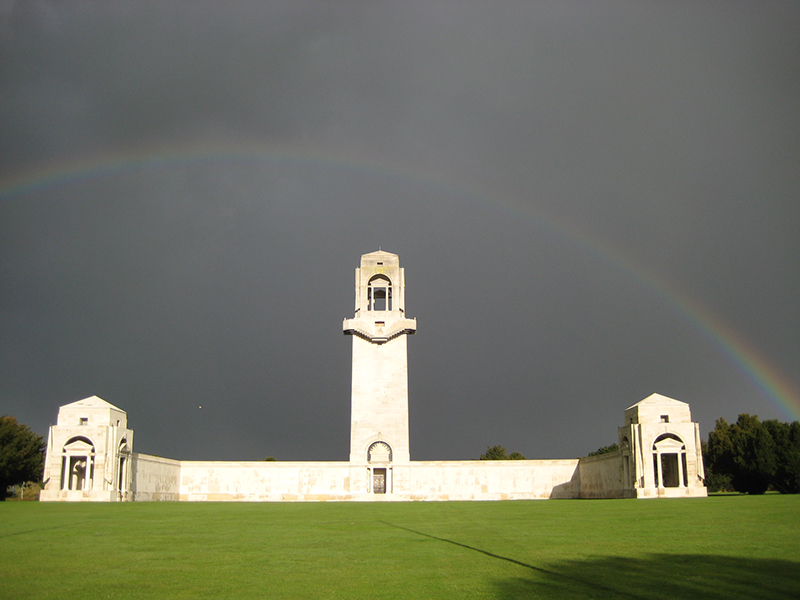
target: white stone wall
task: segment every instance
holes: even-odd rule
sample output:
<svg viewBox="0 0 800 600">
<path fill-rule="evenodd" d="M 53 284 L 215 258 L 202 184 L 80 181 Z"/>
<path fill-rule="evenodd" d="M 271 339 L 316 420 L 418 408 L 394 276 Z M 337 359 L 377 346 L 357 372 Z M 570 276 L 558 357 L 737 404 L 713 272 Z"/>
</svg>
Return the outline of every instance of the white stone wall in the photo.
<svg viewBox="0 0 800 600">
<path fill-rule="evenodd" d="M 579 476 L 580 498 L 621 498 L 631 496 L 630 491 L 626 491 L 623 469 L 623 458 L 620 452 L 616 451 L 597 456 L 581 458 L 580 463 Z"/>
<path fill-rule="evenodd" d="M 583 459 L 507 461 L 418 461 L 399 465 L 391 463 L 372 466 L 387 469 L 388 482 L 386 495 L 369 493 L 370 465 L 357 465 L 346 462 L 214 462 L 180 461 L 136 453 L 132 454 L 133 500 L 140 501 L 396 501 L 495 500 L 568 498 L 670 497 L 705 496 L 705 487 L 623 489 L 622 455 L 617 452 Z M 114 492 L 90 495 L 80 492 L 63 492 L 48 499 L 65 501 L 86 500 L 112 501 L 117 499 Z"/>
<path fill-rule="evenodd" d="M 410 466 L 410 500 L 488 500 L 570 498 L 577 497 L 578 490 L 575 486 L 575 477 L 578 466 L 578 459 L 559 460 L 481 461 L 438 461 L 412 462 Z"/>
<path fill-rule="evenodd" d="M 169 459 L 138 453 L 132 453 L 132 468 L 133 480 L 132 487 L 133 501 L 175 501 L 180 499 L 180 485 L 181 461 Z"/>
<path fill-rule="evenodd" d="M 354 336 L 354 354 L 363 341 L 364 355 L 387 349 L 400 355 L 362 361 L 370 367 L 362 380 L 369 380 L 369 372 L 376 372 L 377 381 L 363 404 L 354 402 L 353 427 L 362 437 L 352 462 L 216 462 L 180 461 L 131 452 L 133 431 L 126 428 L 126 413 L 94 396 L 61 408 L 58 424 L 50 429 L 41 501 L 419 501 L 637 497 L 641 498 L 705 496 L 699 426 L 691 421 L 688 405 L 656 394 L 626 410 L 626 424 L 618 430 L 620 450 L 595 457 L 561 460 L 490 461 L 407 461 L 407 407 L 394 393 L 387 393 L 388 402 L 382 405 L 381 394 L 401 363 L 405 380 L 405 334 L 379 346 Z M 62 489 L 61 480 L 66 470 L 64 457 L 90 461 L 93 470 L 84 489 Z M 393 455 L 374 453 L 370 463 L 366 459 L 367 446 L 377 439 L 393 444 Z M 653 454 L 667 456 L 658 468 L 654 468 Z M 404 400 L 408 388 L 400 384 L 400 395 Z M 380 377 L 384 365 L 390 370 L 388 376 Z M 386 493 L 374 492 L 382 482 Z"/>
<path fill-rule="evenodd" d="M 207 462 L 185 461 L 181 463 L 180 484 L 180 500 L 191 501 L 321 501 L 350 499 L 350 464 L 346 462 L 267 462 L 263 461 L 233 462 Z"/>
<path fill-rule="evenodd" d="M 403 465 L 385 465 L 391 480 L 387 494 L 373 494 L 368 491 L 368 467 L 342 462 L 216 462 L 176 461 L 136 453 L 134 457 L 134 499 L 138 501 L 172 500 L 193 501 L 337 501 L 482 500 L 572 498 L 578 497 L 578 460 L 490 461 L 444 461 L 414 462 Z"/>
</svg>

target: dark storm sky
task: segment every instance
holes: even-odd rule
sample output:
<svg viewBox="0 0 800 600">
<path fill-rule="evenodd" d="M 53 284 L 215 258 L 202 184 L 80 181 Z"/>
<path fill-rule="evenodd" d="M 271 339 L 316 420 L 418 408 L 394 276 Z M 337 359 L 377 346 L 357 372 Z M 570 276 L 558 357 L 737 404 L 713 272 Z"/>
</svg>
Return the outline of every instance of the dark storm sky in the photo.
<svg viewBox="0 0 800 600">
<path fill-rule="evenodd" d="M 800 10 L 798 2 L 177 2 L 61 2 L 0 1 L 0 408 L 45 435 L 61 405 L 95 394 L 127 411 L 137 451 L 182 459 L 347 460 L 349 438 L 350 339 L 341 334 L 341 321 L 353 313 L 353 272 L 361 254 L 381 249 L 399 254 L 407 279 L 407 313 L 418 318 L 418 334 L 409 339 L 411 451 L 415 460 L 476 458 L 488 445 L 501 444 L 530 458 L 570 458 L 614 442 L 624 409 L 655 391 L 689 403 L 704 438 L 718 416 L 733 420 L 742 411 L 787 421 L 800 415 Z"/>
</svg>

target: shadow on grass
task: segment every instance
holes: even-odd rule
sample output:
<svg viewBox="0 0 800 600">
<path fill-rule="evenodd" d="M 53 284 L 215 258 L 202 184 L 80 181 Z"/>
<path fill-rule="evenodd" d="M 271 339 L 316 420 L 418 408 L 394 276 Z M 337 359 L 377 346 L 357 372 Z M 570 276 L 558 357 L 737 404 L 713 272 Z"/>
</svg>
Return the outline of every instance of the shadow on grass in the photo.
<svg viewBox="0 0 800 600">
<path fill-rule="evenodd" d="M 16 536 L 32 534 L 37 534 L 41 532 L 54 530 L 59 529 L 63 529 L 66 525 L 61 525 L 57 526 L 37 529 L 20 531 L 12 532 L 5 534 L 0 534 L 0 538 L 3 538 Z"/>
<path fill-rule="evenodd" d="M 700 598 L 713 600 L 750 599 L 795 599 L 800 597 L 800 563 L 775 559 L 753 559 L 738 557 L 696 554 L 647 554 L 637 558 L 623 557 L 602 557 L 535 565 L 455 541 L 387 523 L 393 527 L 483 554 L 491 558 L 508 562 L 528 570 L 530 575 L 496 581 L 497 593 L 495 597 L 502 600 L 525 598 L 590 598 L 653 599 Z"/>
<path fill-rule="evenodd" d="M 800 563 L 774 559 L 752 559 L 714 555 L 666 554 L 649 554 L 638 558 L 602 557 L 594 559 L 570 561 L 548 565 L 548 572 L 542 576 L 513 578 L 496 582 L 498 599 L 537 598 L 585 598 L 658 599 L 699 598 L 716 600 L 745 599 L 796 599 L 800 594 Z"/>
</svg>

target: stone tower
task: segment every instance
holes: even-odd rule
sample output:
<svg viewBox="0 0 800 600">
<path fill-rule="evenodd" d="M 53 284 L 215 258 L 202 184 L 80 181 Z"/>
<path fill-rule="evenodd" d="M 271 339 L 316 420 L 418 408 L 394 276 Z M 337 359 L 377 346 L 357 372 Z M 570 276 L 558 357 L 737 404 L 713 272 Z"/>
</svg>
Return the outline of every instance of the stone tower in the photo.
<svg viewBox="0 0 800 600">
<path fill-rule="evenodd" d="M 625 424 L 619 431 L 619 443 L 623 464 L 623 486 L 626 496 L 642 498 L 665 497 L 707 496 L 707 491 L 704 485 L 704 472 L 699 425 L 692 421 L 689 404 L 658 394 L 654 394 L 626 409 L 624 414 Z"/>
<path fill-rule="evenodd" d="M 416 320 L 406 318 L 404 295 L 404 269 L 400 268 L 398 255 L 380 251 L 363 255 L 359 266 L 355 271 L 355 317 L 344 320 L 343 332 L 353 337 L 352 370 L 350 461 L 352 466 L 366 467 L 365 491 L 372 493 L 391 493 L 402 486 L 400 472 L 393 472 L 394 465 L 409 465 L 407 336 L 416 332 Z"/>
<path fill-rule="evenodd" d="M 127 428 L 127 413 L 96 396 L 92 396 L 61 407 L 58 414 L 57 425 L 50 427 L 44 470 L 44 488 L 40 496 L 41 501 L 118 501 L 131 500 L 132 472 L 131 467 L 133 431 Z"/>
</svg>

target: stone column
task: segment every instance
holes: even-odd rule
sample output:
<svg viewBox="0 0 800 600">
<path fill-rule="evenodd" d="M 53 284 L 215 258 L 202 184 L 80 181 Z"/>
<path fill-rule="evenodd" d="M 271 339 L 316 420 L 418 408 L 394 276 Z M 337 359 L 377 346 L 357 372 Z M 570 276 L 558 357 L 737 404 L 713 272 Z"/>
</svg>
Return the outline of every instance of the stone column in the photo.
<svg viewBox="0 0 800 600">
<path fill-rule="evenodd" d="M 86 469 L 84 477 L 84 491 L 91 491 L 93 488 L 93 476 L 92 478 L 93 470 L 93 457 L 91 454 L 87 454 L 86 461 Z"/>
<path fill-rule="evenodd" d="M 70 459 L 69 455 L 62 454 L 62 477 L 60 489 L 64 490 L 69 490 L 70 463 Z"/>
<path fill-rule="evenodd" d="M 656 461 L 657 467 L 656 488 L 663 488 L 664 486 L 663 482 L 662 469 L 662 454 L 658 451 L 656 453 L 657 459 Z"/>
</svg>

